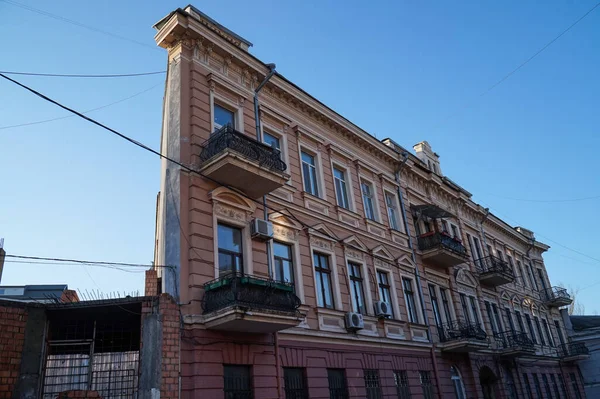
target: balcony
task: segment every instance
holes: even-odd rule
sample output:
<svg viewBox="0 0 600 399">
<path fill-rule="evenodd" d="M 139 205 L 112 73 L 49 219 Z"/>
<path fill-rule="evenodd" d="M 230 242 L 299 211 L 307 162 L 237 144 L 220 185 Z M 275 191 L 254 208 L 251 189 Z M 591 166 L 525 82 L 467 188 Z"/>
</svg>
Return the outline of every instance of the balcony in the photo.
<svg viewBox="0 0 600 399">
<path fill-rule="evenodd" d="M 546 305 L 550 307 L 560 307 L 570 305 L 573 301 L 570 295 L 566 289 L 561 287 L 552 287 L 547 289 L 542 292 L 542 297 L 544 300 Z"/>
<path fill-rule="evenodd" d="M 424 261 L 443 268 L 447 268 L 464 263 L 468 258 L 466 249 L 459 240 L 453 238 L 447 234 L 435 232 L 431 232 L 418 237 L 418 246 L 422 253 L 422 257 Z"/>
<path fill-rule="evenodd" d="M 490 256 L 479 259 L 475 262 L 479 275 L 480 282 L 483 284 L 494 287 L 506 284 L 513 282 L 515 277 L 513 272 L 508 263 L 494 256 Z"/>
<path fill-rule="evenodd" d="M 278 150 L 255 140 L 233 129 L 229 124 L 214 133 L 203 145 L 200 155 L 200 167 L 199 172 L 223 185 L 229 186 L 240 190 L 250 197 L 255 198 L 261 197 L 286 184 L 290 176 L 285 173 L 286 165 L 281 159 L 281 155 Z"/>
<path fill-rule="evenodd" d="M 528 337 L 526 333 L 520 332 L 508 331 L 494 334 L 495 344 L 496 349 L 500 352 L 500 356 L 510 358 L 528 355 L 534 355 L 536 352 L 534 344 L 530 338 Z"/>
<path fill-rule="evenodd" d="M 232 273 L 209 282 L 204 285 L 205 292 L 202 302 L 205 328 L 220 330 L 254 333 L 270 333 L 296 326 L 301 322 L 303 318 L 298 309 L 301 304 L 300 299 L 295 295 L 293 284 L 280 282 L 259 277 Z"/>
<path fill-rule="evenodd" d="M 478 324 L 466 321 L 453 321 L 438 327 L 438 332 L 440 344 L 439 345 L 443 352 L 457 352 L 461 353 L 468 352 L 472 352 L 488 348 L 487 334 Z"/>
<path fill-rule="evenodd" d="M 574 362 L 588 359 L 590 355 L 589 350 L 586 345 L 582 342 L 573 342 L 569 343 L 560 345 L 559 350 L 559 355 L 564 362 Z"/>
</svg>

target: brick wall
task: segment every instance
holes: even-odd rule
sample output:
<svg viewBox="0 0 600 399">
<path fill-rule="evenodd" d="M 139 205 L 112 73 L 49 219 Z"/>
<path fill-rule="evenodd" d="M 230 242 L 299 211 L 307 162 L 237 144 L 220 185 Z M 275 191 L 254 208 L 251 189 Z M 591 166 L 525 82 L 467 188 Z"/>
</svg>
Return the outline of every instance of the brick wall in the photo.
<svg viewBox="0 0 600 399">
<path fill-rule="evenodd" d="M 0 399 L 6 399 L 10 398 L 18 380 L 20 370 L 22 353 L 25 336 L 25 327 L 27 319 L 27 308 L 19 306 L 17 307 L 0 305 Z"/>
<path fill-rule="evenodd" d="M 154 296 L 158 295 L 158 279 L 157 272 L 154 268 L 146 271 L 145 276 L 145 296 Z"/>
</svg>

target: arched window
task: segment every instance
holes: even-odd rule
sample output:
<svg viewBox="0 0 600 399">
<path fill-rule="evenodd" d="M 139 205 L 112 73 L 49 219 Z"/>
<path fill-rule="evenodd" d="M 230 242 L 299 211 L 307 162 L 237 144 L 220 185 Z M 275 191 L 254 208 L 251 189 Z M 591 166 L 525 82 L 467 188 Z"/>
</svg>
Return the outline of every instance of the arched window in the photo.
<svg viewBox="0 0 600 399">
<path fill-rule="evenodd" d="M 456 399 L 466 399 L 466 396 L 463 382 L 460 374 L 458 370 L 455 366 L 451 366 L 451 379 L 454 387 Z"/>
</svg>

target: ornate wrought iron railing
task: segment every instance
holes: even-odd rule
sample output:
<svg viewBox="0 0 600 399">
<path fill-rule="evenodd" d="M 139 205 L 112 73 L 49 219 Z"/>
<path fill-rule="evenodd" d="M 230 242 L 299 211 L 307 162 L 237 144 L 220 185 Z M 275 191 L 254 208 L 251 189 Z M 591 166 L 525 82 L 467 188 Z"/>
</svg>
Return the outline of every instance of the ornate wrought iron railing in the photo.
<svg viewBox="0 0 600 399">
<path fill-rule="evenodd" d="M 210 281 L 204 285 L 205 292 L 202 302 L 202 306 L 205 314 L 232 306 L 237 306 L 252 309 L 263 309 L 277 311 L 292 312 L 296 312 L 301 304 L 300 299 L 295 295 L 293 283 L 281 282 L 264 278 L 236 273 L 232 273 Z"/>
<path fill-rule="evenodd" d="M 204 163 L 227 149 L 234 151 L 246 159 L 257 162 L 261 166 L 277 172 L 284 172 L 288 166 L 281 159 L 281 155 L 280 151 L 265 144 L 257 141 L 235 130 L 230 125 L 226 125 L 211 135 L 209 139 L 202 145 L 202 150 L 200 154 L 200 163 Z"/>
<path fill-rule="evenodd" d="M 438 333 L 440 342 L 447 342 L 465 339 L 472 339 L 482 341 L 487 341 L 487 335 L 481 326 L 473 322 L 462 320 L 457 320 L 441 325 L 438 329 Z"/>
<path fill-rule="evenodd" d="M 589 355 L 589 350 L 586 345 L 582 342 L 570 342 L 572 343 L 561 344 L 559 347 L 559 356 L 564 357 L 568 357 L 584 355 Z"/>
<path fill-rule="evenodd" d="M 566 288 L 560 287 L 555 287 L 548 288 L 544 291 L 543 291 L 542 295 L 545 296 L 546 301 L 552 301 L 561 300 L 570 301 L 571 297 Z"/>
<path fill-rule="evenodd" d="M 437 233 L 423 235 L 418 238 L 418 245 L 420 250 L 427 250 L 431 249 L 440 248 L 446 249 L 456 253 L 464 257 L 467 257 L 467 253 L 465 248 L 460 241 L 448 235 L 435 232 Z"/>
<path fill-rule="evenodd" d="M 493 273 L 499 273 L 507 277 L 507 278 L 514 279 L 514 272 L 511 268 L 508 263 L 497 257 L 491 255 L 477 260 L 475 262 L 477 269 L 480 274 Z"/>
<path fill-rule="evenodd" d="M 507 331 L 503 332 L 494 334 L 494 338 L 496 342 L 496 347 L 501 350 L 520 349 L 527 351 L 535 351 L 535 346 L 532 340 L 528 337 L 526 333 L 520 332 Z"/>
</svg>

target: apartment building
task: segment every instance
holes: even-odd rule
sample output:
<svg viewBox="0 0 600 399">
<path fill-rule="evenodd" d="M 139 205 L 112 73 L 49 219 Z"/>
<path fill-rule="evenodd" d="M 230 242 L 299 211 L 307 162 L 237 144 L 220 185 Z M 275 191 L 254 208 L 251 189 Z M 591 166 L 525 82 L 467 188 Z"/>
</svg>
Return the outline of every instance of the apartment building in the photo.
<svg viewBox="0 0 600 399">
<path fill-rule="evenodd" d="M 583 398 L 576 361 L 587 355 L 568 342 L 558 308 L 571 302 L 565 290 L 552 287 L 541 256 L 550 247 L 536 240 L 531 230 L 511 226 L 471 200 L 470 193 L 443 175 L 439 157 L 427 142 L 416 144 L 412 153 L 390 139 L 380 141 L 302 90 L 248 51 L 252 44 L 192 6 L 174 11 L 156 24 L 156 43 L 168 51 L 168 67 L 163 114 L 162 153 L 178 163 L 163 159 L 157 213 L 155 262 L 161 291 L 177 297 L 183 318 L 179 364 L 181 398 Z"/>
</svg>

